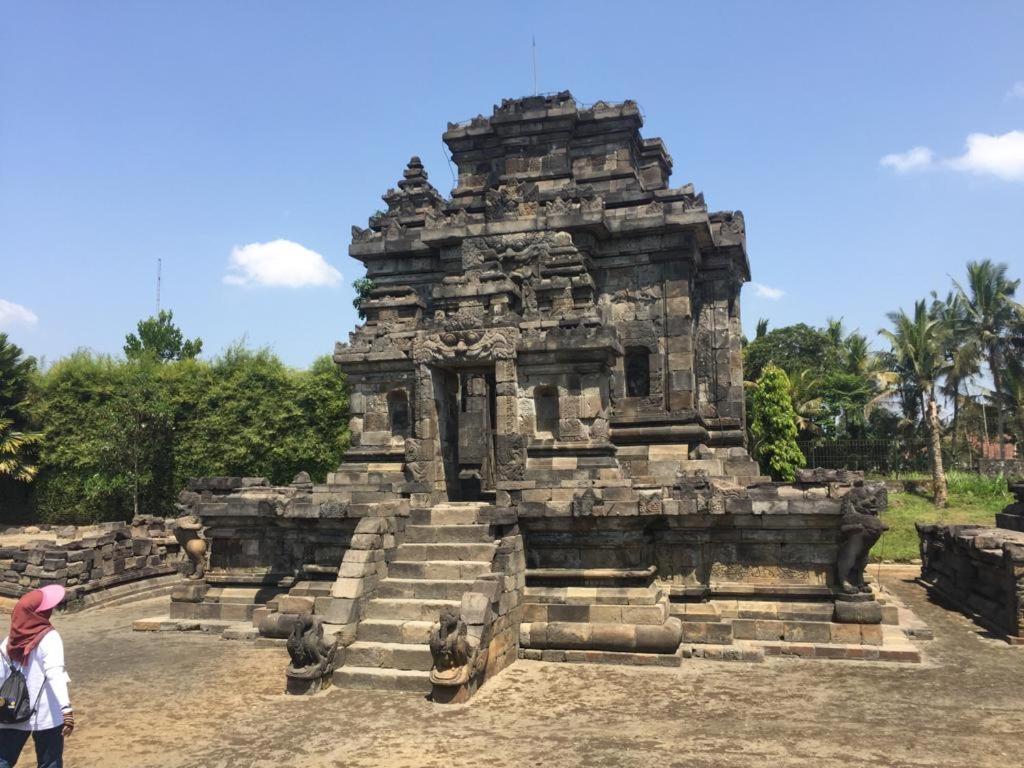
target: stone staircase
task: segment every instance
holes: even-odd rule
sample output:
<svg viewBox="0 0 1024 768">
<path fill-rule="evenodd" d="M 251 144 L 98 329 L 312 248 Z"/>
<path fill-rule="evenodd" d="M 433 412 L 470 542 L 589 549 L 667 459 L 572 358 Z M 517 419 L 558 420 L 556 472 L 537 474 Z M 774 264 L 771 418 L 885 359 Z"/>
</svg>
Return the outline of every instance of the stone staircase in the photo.
<svg viewBox="0 0 1024 768">
<path fill-rule="evenodd" d="M 429 633 L 443 606 L 459 608 L 463 594 L 471 588 L 476 577 L 490 572 L 496 545 L 489 535 L 489 524 L 480 521 L 487 504 L 476 502 L 446 502 L 427 510 L 413 510 L 403 540 L 388 568 L 388 576 L 377 587 L 357 628 L 356 640 L 347 647 L 344 666 L 335 671 L 334 685 L 345 688 L 417 691 L 430 692 L 429 671 L 433 661 L 428 647 Z"/>
</svg>

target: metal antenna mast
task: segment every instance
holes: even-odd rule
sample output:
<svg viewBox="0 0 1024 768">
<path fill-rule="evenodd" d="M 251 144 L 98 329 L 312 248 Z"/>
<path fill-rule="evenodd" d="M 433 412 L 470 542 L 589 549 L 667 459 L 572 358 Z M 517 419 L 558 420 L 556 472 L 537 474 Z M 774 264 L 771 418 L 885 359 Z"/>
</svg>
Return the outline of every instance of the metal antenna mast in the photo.
<svg viewBox="0 0 1024 768">
<path fill-rule="evenodd" d="M 538 95 L 537 78 L 536 48 L 535 36 L 532 36 L 532 54 L 533 76 L 534 95 Z"/>
<path fill-rule="evenodd" d="M 161 280 L 162 262 L 161 258 L 158 258 L 157 273 L 156 296 L 156 304 L 157 316 L 159 316 L 161 305 Z"/>
</svg>

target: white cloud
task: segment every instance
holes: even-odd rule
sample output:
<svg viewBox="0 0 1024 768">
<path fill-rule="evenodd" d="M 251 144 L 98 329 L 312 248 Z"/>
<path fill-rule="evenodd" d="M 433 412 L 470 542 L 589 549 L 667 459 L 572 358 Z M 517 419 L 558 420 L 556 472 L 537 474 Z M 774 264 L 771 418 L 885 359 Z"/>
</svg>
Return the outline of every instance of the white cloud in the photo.
<svg viewBox="0 0 1024 768">
<path fill-rule="evenodd" d="M 785 294 L 784 290 L 753 282 L 752 281 L 751 286 L 754 290 L 756 296 L 774 301 L 782 298 Z"/>
<path fill-rule="evenodd" d="M 886 155 L 880 161 L 881 166 L 891 168 L 900 174 L 924 169 L 932 165 L 933 159 L 933 151 L 926 147 L 918 146 L 905 152 Z"/>
<path fill-rule="evenodd" d="M 1017 81 L 1013 85 L 1004 97 L 1004 101 L 1010 101 L 1016 99 L 1024 99 L 1024 81 Z"/>
<path fill-rule="evenodd" d="M 952 169 L 979 174 L 990 174 L 1005 180 L 1024 180 L 1024 131 L 1014 130 L 1001 135 L 991 135 L 980 133 L 970 134 L 967 138 L 967 150 L 962 156 L 948 160 L 946 164 Z"/>
<path fill-rule="evenodd" d="M 225 284 L 245 286 L 256 285 L 280 287 L 335 286 L 341 282 L 342 274 L 325 260 L 323 256 L 295 242 L 280 239 L 265 243 L 255 243 L 233 248 L 230 256 L 228 271 L 222 279 Z"/>
<path fill-rule="evenodd" d="M 16 303 L 2 299 L 0 299 L 0 327 L 7 327 L 15 325 L 34 326 L 38 323 L 38 318 L 36 314 L 28 308 Z"/>
</svg>

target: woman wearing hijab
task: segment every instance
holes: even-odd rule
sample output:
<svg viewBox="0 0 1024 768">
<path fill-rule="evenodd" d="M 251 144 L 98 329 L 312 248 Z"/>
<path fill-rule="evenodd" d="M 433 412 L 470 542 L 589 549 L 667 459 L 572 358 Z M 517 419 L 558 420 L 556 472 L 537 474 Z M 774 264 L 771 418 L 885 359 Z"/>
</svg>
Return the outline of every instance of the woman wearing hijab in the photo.
<svg viewBox="0 0 1024 768">
<path fill-rule="evenodd" d="M 65 589 L 58 585 L 51 585 L 23 594 L 13 609 L 9 636 L 0 643 L 0 679 L 6 679 L 13 665 L 25 675 L 29 699 L 34 711 L 26 722 L 0 725 L 0 768 L 13 768 L 31 732 L 33 737 L 39 768 L 63 768 L 63 743 L 74 727 L 74 718 L 68 692 L 69 679 L 65 671 L 63 642 L 50 622 L 51 611 L 64 599 Z"/>
</svg>

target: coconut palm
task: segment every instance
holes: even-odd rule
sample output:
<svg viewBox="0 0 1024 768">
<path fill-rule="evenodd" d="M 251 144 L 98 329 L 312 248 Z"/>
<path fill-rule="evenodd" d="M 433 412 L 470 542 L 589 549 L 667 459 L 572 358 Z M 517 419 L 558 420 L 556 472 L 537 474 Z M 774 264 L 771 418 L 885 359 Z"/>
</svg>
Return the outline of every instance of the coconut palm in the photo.
<svg viewBox="0 0 1024 768">
<path fill-rule="evenodd" d="M 38 468 L 28 462 L 26 455 L 26 449 L 40 441 L 40 435 L 33 433 L 26 433 L 14 430 L 14 421 L 10 419 L 0 419 L 0 476 L 8 476 L 23 482 L 29 482 L 37 475 Z"/>
<path fill-rule="evenodd" d="M 946 479 L 942 461 L 941 430 L 935 393 L 936 383 L 944 372 L 944 350 L 946 327 L 928 308 L 925 301 L 916 301 L 913 315 L 909 316 L 902 310 L 886 315 L 894 328 L 879 331 L 891 344 L 893 353 L 907 377 L 912 379 L 920 393 L 922 411 L 928 426 L 929 444 L 934 490 L 934 504 L 939 507 L 946 506 L 948 497 Z"/>
<path fill-rule="evenodd" d="M 954 280 L 955 286 L 963 304 L 965 330 L 978 346 L 984 356 L 992 378 L 997 421 L 997 437 L 1001 458 L 1005 458 L 1005 410 L 1003 406 L 1004 353 L 1007 346 L 1010 329 L 1019 313 L 1020 305 L 1012 298 L 1021 281 L 1007 278 L 1007 264 L 994 264 L 991 260 L 968 262 L 966 288 Z"/>
<path fill-rule="evenodd" d="M 931 312 L 947 328 L 944 337 L 944 355 L 946 362 L 943 380 L 938 390 L 952 405 L 953 414 L 951 424 L 952 439 L 954 450 L 960 425 L 961 410 L 970 398 L 968 386 L 980 372 L 982 351 L 969 329 L 964 297 L 958 292 L 951 292 L 942 300 L 933 290 Z"/>
</svg>

